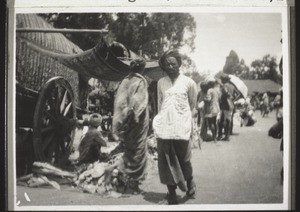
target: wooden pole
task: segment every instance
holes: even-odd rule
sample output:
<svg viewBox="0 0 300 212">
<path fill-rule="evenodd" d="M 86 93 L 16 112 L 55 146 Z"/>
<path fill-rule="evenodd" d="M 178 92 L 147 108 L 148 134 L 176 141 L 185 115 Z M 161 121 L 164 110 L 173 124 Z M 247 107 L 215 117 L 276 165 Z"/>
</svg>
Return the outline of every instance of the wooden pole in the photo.
<svg viewBox="0 0 300 212">
<path fill-rule="evenodd" d="M 52 33 L 108 33 L 108 30 L 103 30 L 105 29 L 100 30 L 94 29 L 72 29 L 60 28 L 62 29 L 54 28 L 17 28 L 16 31 L 19 32 L 23 32 L 27 33 L 32 32 Z"/>
</svg>

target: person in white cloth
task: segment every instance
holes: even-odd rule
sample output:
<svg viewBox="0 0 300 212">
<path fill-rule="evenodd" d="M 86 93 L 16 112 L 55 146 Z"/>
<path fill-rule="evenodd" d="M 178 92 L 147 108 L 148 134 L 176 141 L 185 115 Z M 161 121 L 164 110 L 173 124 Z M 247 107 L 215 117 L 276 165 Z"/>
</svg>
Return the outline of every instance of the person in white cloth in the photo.
<svg viewBox="0 0 300 212">
<path fill-rule="evenodd" d="M 191 197 L 195 195 L 196 187 L 193 177 L 193 170 L 191 162 L 191 144 L 190 139 L 192 131 L 192 111 L 196 105 L 197 95 L 197 90 L 196 83 L 190 78 L 180 73 L 179 67 L 181 66 L 181 57 L 177 50 L 169 50 L 163 54 L 159 61 L 160 67 L 165 71 L 167 75 L 159 80 L 157 85 L 158 107 L 158 113 L 153 121 L 153 127 L 155 135 L 157 139 L 158 159 L 158 165 L 159 175 L 161 183 L 167 185 L 168 192 L 167 196 L 168 204 L 178 204 L 176 192 L 177 185 L 182 191 L 186 192 L 187 197 Z"/>
</svg>

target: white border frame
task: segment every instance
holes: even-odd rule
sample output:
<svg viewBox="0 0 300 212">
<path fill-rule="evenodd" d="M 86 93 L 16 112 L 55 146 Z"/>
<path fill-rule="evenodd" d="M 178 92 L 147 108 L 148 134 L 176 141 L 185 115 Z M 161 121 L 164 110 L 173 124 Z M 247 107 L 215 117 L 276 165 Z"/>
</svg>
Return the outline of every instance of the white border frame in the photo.
<svg viewBox="0 0 300 212">
<path fill-rule="evenodd" d="M 35 1 L 17 1 L 14 5 L 8 1 L 9 9 L 9 18 L 8 22 L 9 30 L 8 43 L 9 41 L 8 58 L 8 63 L 7 114 L 7 124 L 8 136 L 7 149 L 8 163 L 14 167 L 8 166 L 8 202 L 9 210 L 92 210 L 126 210 L 142 210 L 169 210 L 282 210 L 291 208 L 291 168 L 291 129 L 290 125 L 291 117 L 291 84 L 290 55 L 289 6 L 279 1 L 271 7 L 267 7 L 263 4 L 258 6 L 256 4 L 263 1 L 252 1 L 250 7 L 245 5 L 245 1 L 238 1 L 242 2 L 239 6 L 202 6 L 213 3 L 213 1 L 203 1 L 204 3 L 199 5 L 199 1 L 189 1 L 189 5 L 198 5 L 191 7 L 184 6 L 177 1 L 173 1 L 176 6 L 167 6 L 153 7 L 161 2 L 154 1 L 153 4 L 149 3 L 146 7 L 138 5 L 141 0 L 136 0 L 135 5 L 131 2 L 117 1 L 112 4 L 105 3 L 105 7 L 101 7 L 101 3 L 93 1 L 86 1 L 84 8 L 81 1 L 52 1 L 50 0 L 42 3 L 49 6 L 39 7 Z M 82 206 L 24 206 L 20 207 L 16 206 L 15 152 L 15 135 L 14 131 L 15 121 L 15 63 L 16 47 L 15 40 L 16 36 L 15 29 L 15 15 L 18 13 L 36 13 L 59 12 L 103 12 L 107 13 L 116 12 L 177 12 L 202 13 L 281 13 L 282 19 L 282 35 L 283 41 L 282 45 L 283 63 L 283 70 L 287 70 L 283 77 L 284 105 L 284 140 L 289 142 L 284 142 L 284 164 L 283 203 L 281 204 L 218 204 L 210 205 L 206 204 L 196 205 L 178 205 L 174 206 L 154 205 L 104 205 Z M 228 4 L 228 1 L 222 1 L 224 5 Z M 94 3 L 97 6 L 87 7 Z M 71 7 L 65 5 L 73 5 Z M 121 2 L 122 7 L 119 7 Z"/>
</svg>

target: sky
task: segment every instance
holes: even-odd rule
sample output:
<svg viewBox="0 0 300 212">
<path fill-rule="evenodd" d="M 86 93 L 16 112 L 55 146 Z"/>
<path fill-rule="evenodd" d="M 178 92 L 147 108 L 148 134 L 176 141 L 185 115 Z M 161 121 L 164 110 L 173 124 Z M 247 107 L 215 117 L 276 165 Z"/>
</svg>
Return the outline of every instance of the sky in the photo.
<svg viewBox="0 0 300 212">
<path fill-rule="evenodd" d="M 281 32 L 281 14 L 277 13 L 198 13 L 193 14 L 196 24 L 195 52 L 189 55 L 195 62 L 199 72 L 208 72 L 215 73 L 223 69 L 227 57 L 232 49 L 239 55 L 239 59 L 243 58 L 248 66 L 256 59 L 261 59 L 264 55 L 269 54 L 277 57 L 278 64 L 282 53 L 282 47 L 280 41 L 282 35 Z"/>
</svg>

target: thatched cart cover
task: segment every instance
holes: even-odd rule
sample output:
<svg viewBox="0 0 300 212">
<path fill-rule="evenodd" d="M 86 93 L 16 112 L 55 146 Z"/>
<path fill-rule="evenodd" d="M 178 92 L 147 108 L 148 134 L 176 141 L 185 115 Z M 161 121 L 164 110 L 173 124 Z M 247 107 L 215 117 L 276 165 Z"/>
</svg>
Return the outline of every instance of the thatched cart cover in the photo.
<svg viewBox="0 0 300 212">
<path fill-rule="evenodd" d="M 79 89 L 80 80 L 77 72 L 50 57 L 45 56 L 40 52 L 35 51 L 27 46 L 22 40 L 26 40 L 35 43 L 40 46 L 47 48 L 51 51 L 63 54 L 73 54 L 82 52 L 82 50 L 76 45 L 70 41 L 63 35 L 60 33 L 50 33 L 33 32 L 29 33 L 17 33 L 16 46 L 16 79 L 21 86 L 37 91 L 38 91 L 43 84 L 51 78 L 55 76 L 63 76 L 71 85 L 75 95 L 75 99 L 78 100 L 79 90 L 84 90 L 88 88 L 84 85 Z M 51 24 L 47 23 L 44 19 L 34 14 L 16 14 L 16 28 L 54 28 Z M 75 101 L 79 103 L 81 101 Z M 82 80 L 86 81 L 87 79 Z"/>
</svg>

